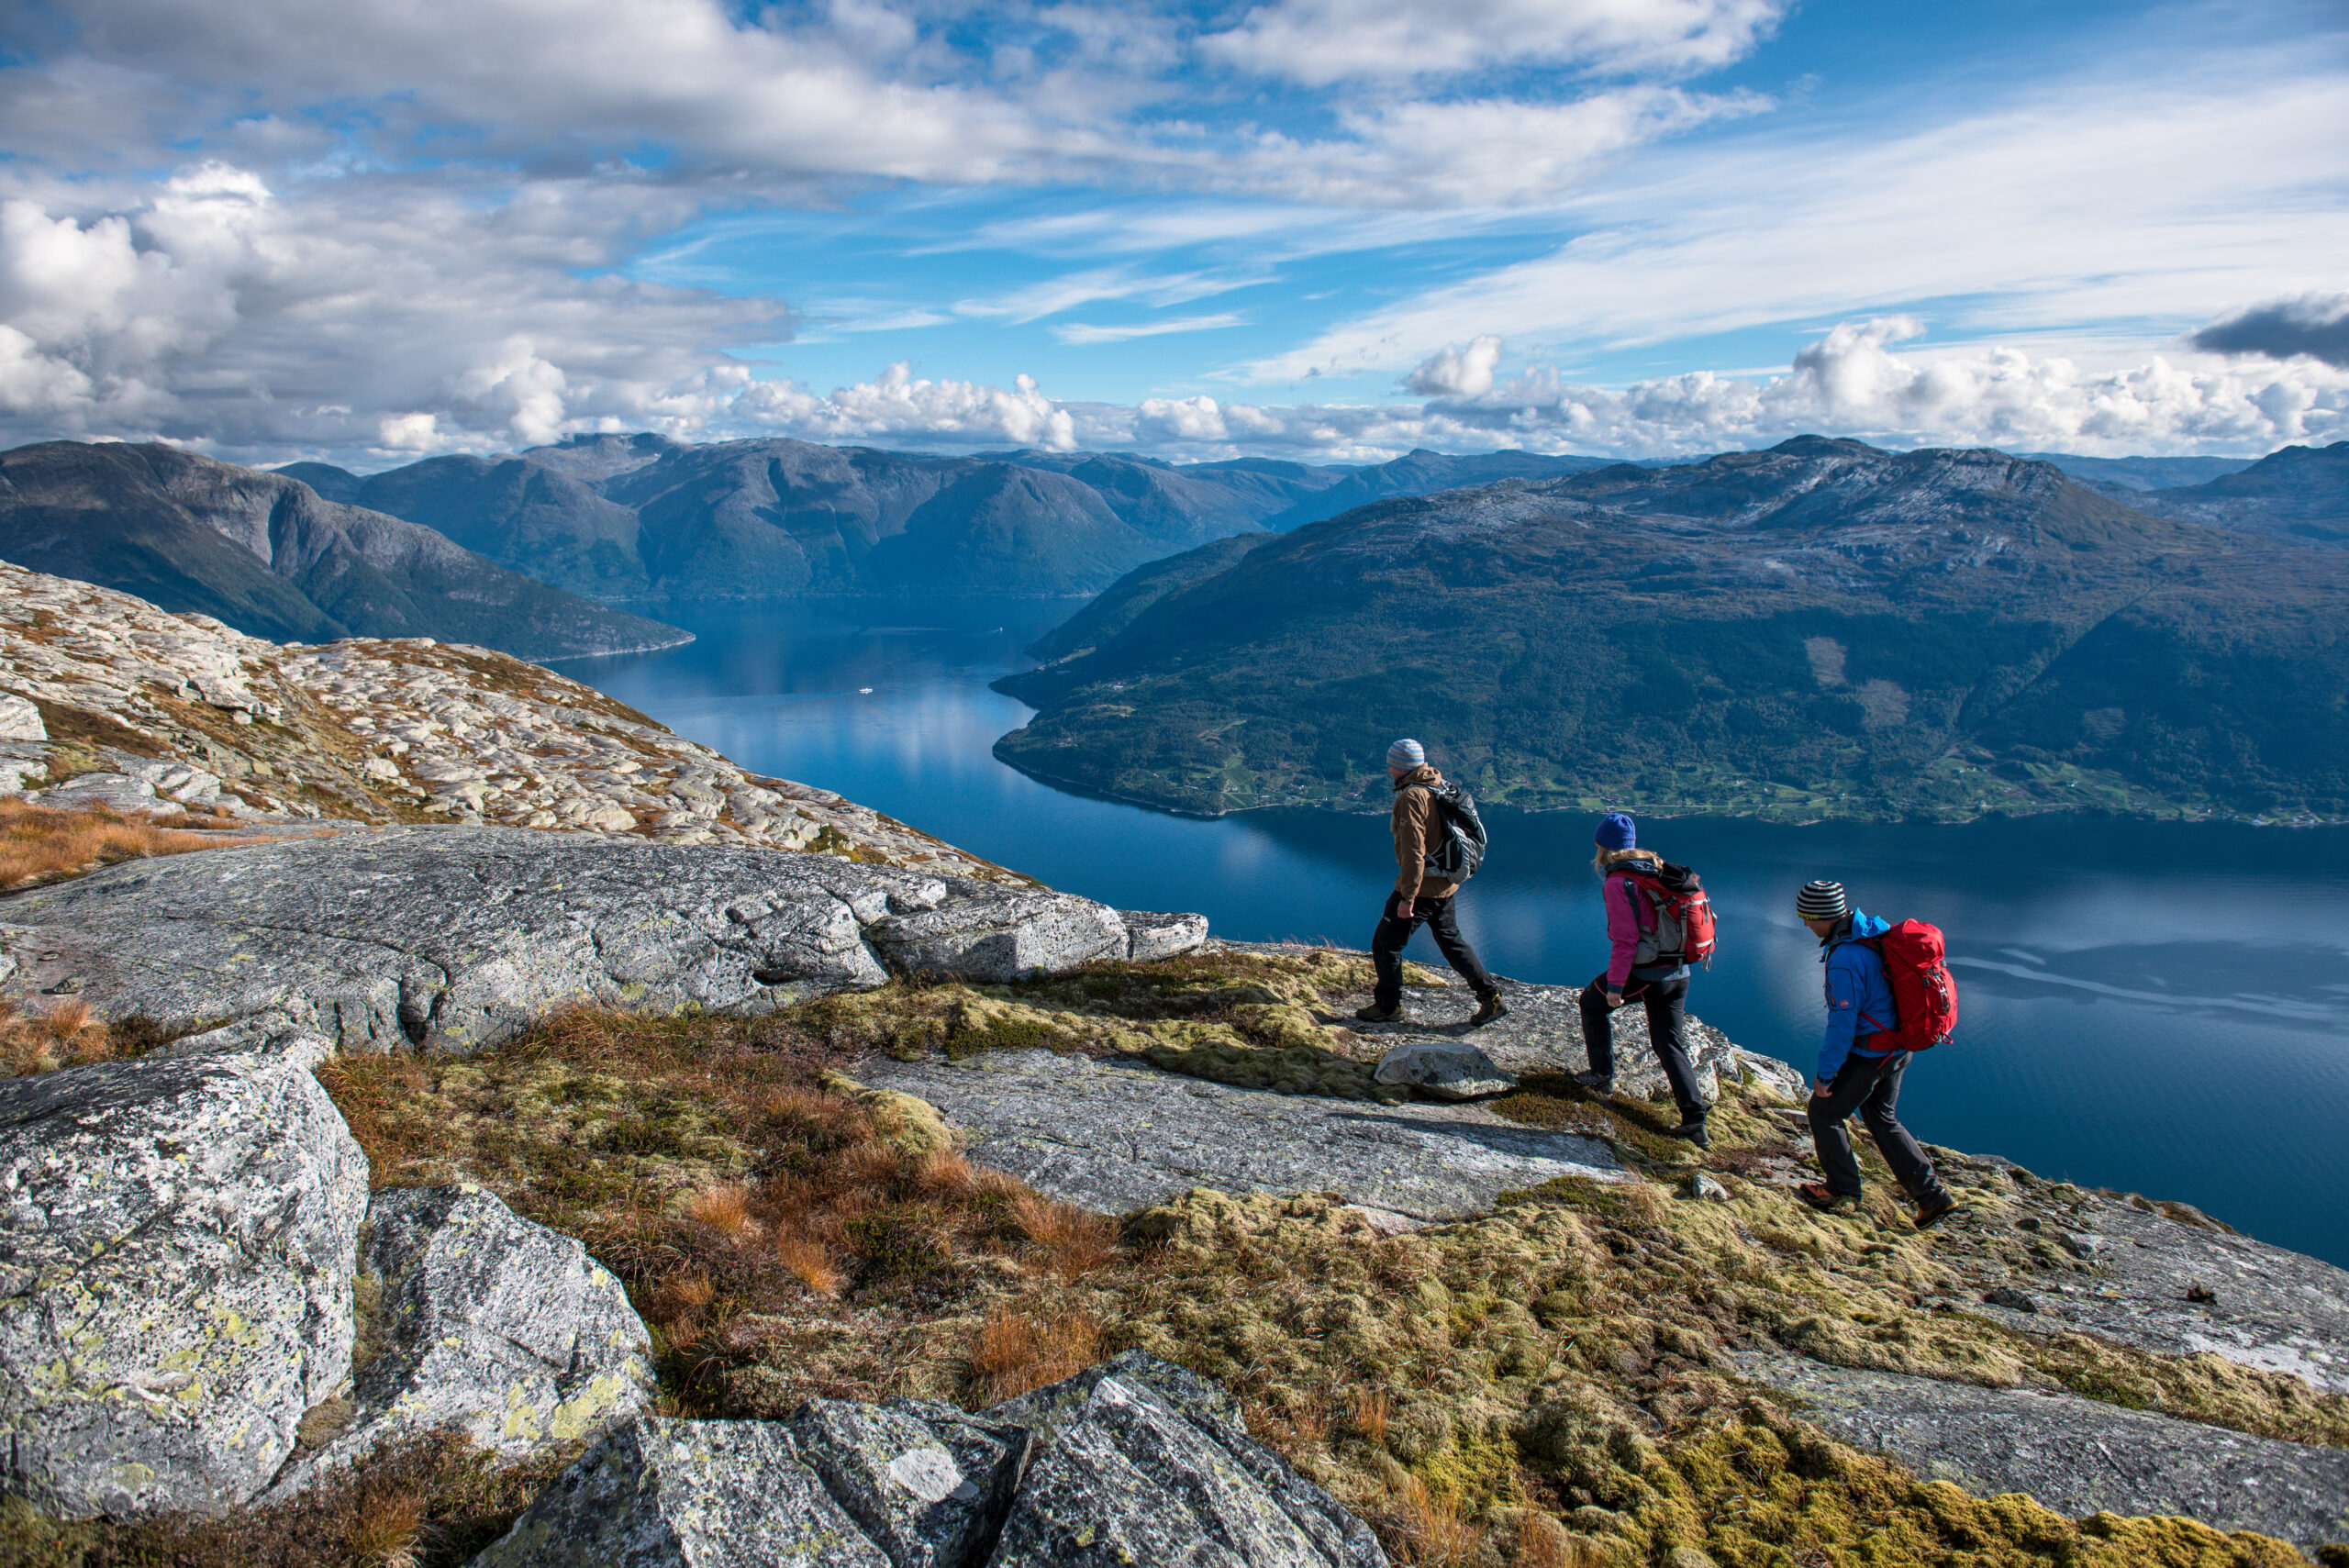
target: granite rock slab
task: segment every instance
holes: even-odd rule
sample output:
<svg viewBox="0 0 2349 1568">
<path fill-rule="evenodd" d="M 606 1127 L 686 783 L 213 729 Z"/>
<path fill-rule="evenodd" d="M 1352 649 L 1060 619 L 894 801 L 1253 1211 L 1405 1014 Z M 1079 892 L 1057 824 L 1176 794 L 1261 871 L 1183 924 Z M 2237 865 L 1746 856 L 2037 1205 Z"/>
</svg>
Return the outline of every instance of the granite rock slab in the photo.
<svg viewBox="0 0 2349 1568">
<path fill-rule="evenodd" d="M 2312 1551 L 2320 1545 L 2349 1539 L 2349 1451 L 2271 1440 L 2062 1394 L 1986 1388 L 1896 1373 L 1827 1366 L 1798 1356 L 1741 1357 L 1743 1376 L 1799 1397 L 1802 1417 L 1854 1447 L 1892 1457 L 1924 1477 L 1950 1482 L 1980 1497 L 2010 1492 L 2027 1493 L 2053 1511 L 2076 1518 L 2102 1510 L 2128 1516 L 2182 1515 L 2225 1530 L 2254 1530 Z"/>
<path fill-rule="evenodd" d="M 1249 1438 L 1227 1395 L 1214 1385 L 1140 1352 L 1130 1352 L 1066 1381 L 990 1409 L 988 1418 L 1032 1427 L 1041 1447 L 1018 1491 L 989 1568 L 1124 1568 L 1135 1564 L 1189 1564 L 1198 1568 L 1384 1568 L 1388 1560 L 1369 1529 L 1277 1455 Z"/>
<path fill-rule="evenodd" d="M 1489 1210 L 1498 1194 L 1567 1175 L 1624 1181 L 1630 1174 L 1601 1140 L 1522 1126 L 1474 1105 L 1408 1104 L 1396 1107 L 1229 1086 L 1136 1063 L 1036 1051 L 987 1052 L 962 1060 L 868 1058 L 854 1070 L 860 1082 L 926 1100 L 969 1140 L 971 1157 L 1066 1201 L 1108 1213 L 1125 1213 L 1204 1185 L 1236 1194 L 1340 1193 L 1347 1201 L 1427 1222 Z"/>
<path fill-rule="evenodd" d="M 353 1257 L 367 1201 L 367 1162 L 309 1067 L 322 1040 L 305 1050 L 157 1058 L 71 1068 L 0 1084 L 0 1420 L 14 1456 L 0 1486 L 55 1516 L 222 1510 L 259 1494 L 295 1450 L 299 1420 L 347 1378 L 351 1353 Z"/>
<path fill-rule="evenodd" d="M 895 1568 L 888 1557 L 865 1536 L 806 1462 L 790 1429 L 781 1423 L 740 1420 L 688 1420 L 640 1415 L 610 1429 L 549 1485 L 502 1538 L 473 1558 L 473 1568 Z"/>
<path fill-rule="evenodd" d="M 275 1013 L 350 1050 L 407 1046 L 467 1052 L 506 1039 L 564 1001 L 663 1012 L 689 1007 L 756 1013 L 817 995 L 879 985 L 893 973 L 938 972 L 991 983 L 1130 953 L 1129 929 L 1116 910 L 1073 895 L 854 862 L 840 857 L 727 845 L 692 845 L 504 828 L 362 828 L 135 862 L 0 900 L 0 945 L 15 962 L 11 990 L 38 989 L 71 976 L 102 1017 L 142 1015 L 175 1025 Z"/>
<path fill-rule="evenodd" d="M 370 1203 L 357 1273 L 373 1303 L 370 1326 L 373 1354 L 355 1373 L 346 1412 L 329 1407 L 317 1414 L 345 1418 L 340 1432 L 292 1463 L 273 1488 L 273 1497 L 285 1497 L 385 1444 L 439 1429 L 461 1431 L 476 1448 L 509 1460 L 551 1451 L 645 1407 L 654 1394 L 651 1338 L 618 1279 L 590 1257 L 582 1243 L 517 1216 L 492 1193 L 469 1185 L 378 1191 Z"/>
<path fill-rule="evenodd" d="M 1998 1284 L 2031 1302 L 2021 1309 L 1991 1298 L 1968 1307 L 2021 1331 L 2045 1333 L 2085 1330 L 2126 1346 L 2173 1356 L 2210 1352 L 2243 1365 L 2298 1377 L 2320 1392 L 2349 1393 L 2349 1270 L 2209 1225 L 2180 1218 L 2143 1198 L 2070 1188 L 2065 1231 L 2041 1230 L 2040 1265 Z M 1976 1158 L 1976 1164 L 2008 1166 L 2008 1162 Z"/>
<path fill-rule="evenodd" d="M 996 1538 L 1029 1456 L 1031 1437 L 1024 1427 L 967 1414 L 949 1405 L 900 1399 L 878 1407 L 820 1398 L 808 1401 L 789 1422 L 804 1462 L 818 1473 L 832 1496 L 896 1568 L 976 1568 Z"/>
</svg>

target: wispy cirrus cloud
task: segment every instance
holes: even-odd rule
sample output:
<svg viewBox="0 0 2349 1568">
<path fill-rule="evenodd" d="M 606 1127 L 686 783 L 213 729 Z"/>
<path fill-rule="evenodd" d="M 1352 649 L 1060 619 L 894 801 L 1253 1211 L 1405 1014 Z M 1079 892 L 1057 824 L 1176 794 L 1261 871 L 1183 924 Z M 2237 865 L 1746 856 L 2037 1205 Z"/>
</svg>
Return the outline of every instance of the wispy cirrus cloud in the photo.
<svg viewBox="0 0 2349 1568">
<path fill-rule="evenodd" d="M 1082 323 L 1058 324 L 1051 329 L 1056 339 L 1064 343 L 1084 345 L 1118 343 L 1143 338 L 1219 329 L 1244 325 L 1246 317 L 1235 312 L 1154 320 L 1120 325 L 1097 325 Z"/>
</svg>

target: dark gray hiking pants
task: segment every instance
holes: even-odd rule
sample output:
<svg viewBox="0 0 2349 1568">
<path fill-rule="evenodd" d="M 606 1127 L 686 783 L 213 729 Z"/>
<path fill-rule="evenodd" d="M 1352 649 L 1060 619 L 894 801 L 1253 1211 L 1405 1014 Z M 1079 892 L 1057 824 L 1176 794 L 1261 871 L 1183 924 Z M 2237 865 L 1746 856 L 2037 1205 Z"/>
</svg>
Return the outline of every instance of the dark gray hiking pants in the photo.
<svg viewBox="0 0 2349 1568">
<path fill-rule="evenodd" d="M 1854 1052 L 1846 1061 L 1832 1081 L 1829 1096 L 1809 1098 L 1806 1106 L 1827 1188 L 1837 1194 L 1856 1197 L 1863 1192 L 1861 1173 L 1849 1139 L 1845 1119 L 1856 1109 L 1879 1151 L 1909 1197 L 1919 1204 L 1942 1196 L 1943 1190 L 1932 1164 L 1911 1134 L 1896 1119 L 1895 1110 L 1909 1052 L 1898 1051 L 1877 1057 Z"/>
</svg>

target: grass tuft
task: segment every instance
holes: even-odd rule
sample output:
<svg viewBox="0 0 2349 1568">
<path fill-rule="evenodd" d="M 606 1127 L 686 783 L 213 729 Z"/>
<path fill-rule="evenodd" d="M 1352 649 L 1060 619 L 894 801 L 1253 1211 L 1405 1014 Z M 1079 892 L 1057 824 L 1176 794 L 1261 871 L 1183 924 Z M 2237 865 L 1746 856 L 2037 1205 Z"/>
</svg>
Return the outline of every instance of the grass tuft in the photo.
<svg viewBox="0 0 2349 1568">
<path fill-rule="evenodd" d="M 148 817 L 127 816 L 104 807 L 60 808 L 17 800 L 0 800 L 0 891 L 10 891 L 71 878 L 105 866 L 136 859 L 212 849 L 232 841 L 206 834 L 165 828 Z"/>
<path fill-rule="evenodd" d="M 1097 1319 L 1085 1311 L 1070 1308 L 1036 1312 L 1002 1308 L 991 1313 L 971 1342 L 967 1357 L 966 1379 L 973 1404 L 981 1408 L 1071 1377 L 1103 1359 L 1102 1329 Z"/>
</svg>

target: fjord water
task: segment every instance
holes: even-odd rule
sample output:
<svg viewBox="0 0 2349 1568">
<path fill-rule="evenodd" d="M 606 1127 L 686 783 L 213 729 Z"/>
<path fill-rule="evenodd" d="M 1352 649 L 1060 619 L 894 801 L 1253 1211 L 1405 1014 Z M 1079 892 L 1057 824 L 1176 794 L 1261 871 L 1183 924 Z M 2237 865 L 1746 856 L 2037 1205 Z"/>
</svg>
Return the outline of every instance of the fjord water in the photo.
<svg viewBox="0 0 2349 1568">
<path fill-rule="evenodd" d="M 1694 983 L 1691 1008 L 1747 1047 L 1811 1067 L 1820 1016 L 1814 943 L 1791 915 L 1793 889 L 1811 876 L 1839 876 L 1869 912 L 1929 918 L 1947 931 L 1964 1006 L 1957 1041 L 1920 1058 L 1909 1072 L 1902 1117 L 1926 1140 L 2010 1157 L 2043 1175 L 2189 1202 L 2259 1238 L 2349 1265 L 2349 832 L 2054 817 L 1963 826 L 1825 824 L 1798 828 L 1708 817 L 1643 824 L 1644 841 L 1701 870 L 1722 919 L 1720 955 Z M 1205 821 L 1070 793 L 1030 780 L 994 760 L 991 744 L 1029 712 L 986 683 L 1027 663 L 1018 650 L 1077 608 L 1074 601 L 813 601 L 666 617 L 700 635 L 694 644 L 655 654 L 563 662 L 568 672 L 753 769 L 827 787 L 1062 888 L 1130 908 L 1200 910 L 1225 937 L 1366 942 L 1394 866 L 1382 817 L 1276 810 Z M 1530 982 L 1585 983 L 1606 958 L 1584 817 L 1490 811 L 1491 864 L 1461 895 L 1461 923 L 1494 971 Z"/>
</svg>

